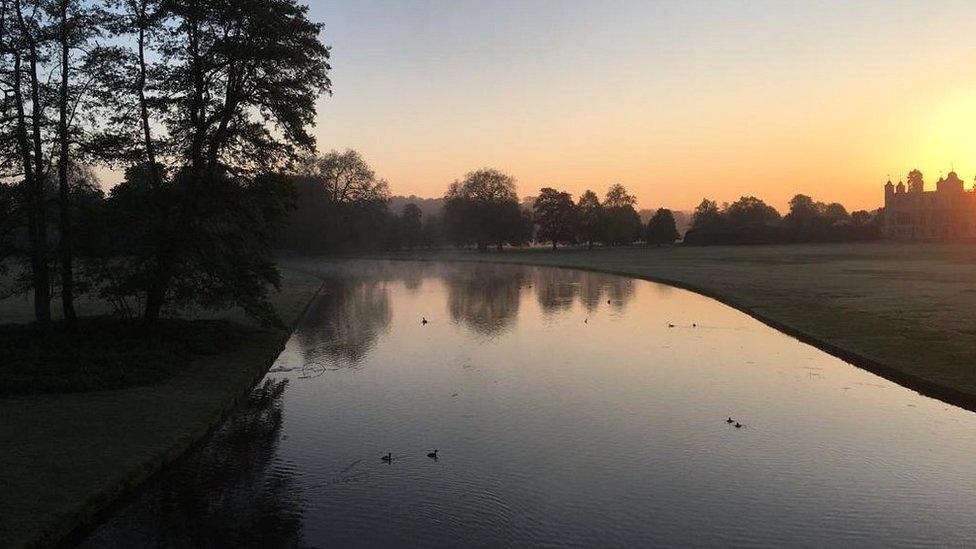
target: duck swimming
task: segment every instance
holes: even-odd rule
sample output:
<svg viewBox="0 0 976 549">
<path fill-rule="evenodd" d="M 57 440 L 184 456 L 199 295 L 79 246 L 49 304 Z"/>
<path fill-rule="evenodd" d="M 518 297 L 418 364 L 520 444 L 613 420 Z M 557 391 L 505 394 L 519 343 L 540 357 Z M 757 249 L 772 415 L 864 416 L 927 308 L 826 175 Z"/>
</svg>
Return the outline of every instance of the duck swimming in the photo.
<svg viewBox="0 0 976 549">
<path fill-rule="evenodd" d="M 387 463 L 391 463 L 392 461 L 392 454 L 391 452 L 381 458 L 382 461 Z"/>
<path fill-rule="evenodd" d="M 422 322 L 421 320 L 422 325 L 424 325 L 428 324 L 428 320 L 424 317 L 422 317 Z"/>
<path fill-rule="evenodd" d="M 427 454 L 427 457 L 435 459 L 437 459 L 438 455 L 437 457 L 438 450 L 436 448 L 435 450 Z"/>
<path fill-rule="evenodd" d="M 731 424 L 735 421 L 730 417 L 726 420 L 726 423 Z"/>
<path fill-rule="evenodd" d="M 741 428 L 742 426 L 739 422 L 735 422 L 735 428 Z"/>
</svg>

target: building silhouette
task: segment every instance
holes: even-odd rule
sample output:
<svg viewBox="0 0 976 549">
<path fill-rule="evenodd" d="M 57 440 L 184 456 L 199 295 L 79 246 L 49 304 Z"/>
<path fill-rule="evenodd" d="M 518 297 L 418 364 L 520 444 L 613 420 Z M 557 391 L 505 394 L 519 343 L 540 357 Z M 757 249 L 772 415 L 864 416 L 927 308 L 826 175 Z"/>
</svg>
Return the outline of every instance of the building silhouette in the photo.
<svg viewBox="0 0 976 549">
<path fill-rule="evenodd" d="M 895 186 L 889 179 L 885 185 L 884 230 L 886 237 L 909 240 L 976 240 L 976 188 L 966 189 L 963 182 L 954 171 L 937 181 L 935 191 L 925 191 L 922 173 L 918 170 L 912 170 L 908 175 L 908 184 L 900 182 Z"/>
</svg>

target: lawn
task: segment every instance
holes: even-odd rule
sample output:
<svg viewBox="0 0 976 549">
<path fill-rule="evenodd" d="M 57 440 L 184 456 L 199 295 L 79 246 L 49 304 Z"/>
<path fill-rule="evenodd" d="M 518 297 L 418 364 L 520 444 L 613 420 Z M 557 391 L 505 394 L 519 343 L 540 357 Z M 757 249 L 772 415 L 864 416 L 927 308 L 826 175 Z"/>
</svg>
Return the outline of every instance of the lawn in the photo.
<svg viewBox="0 0 976 549">
<path fill-rule="evenodd" d="M 247 322 L 240 311 L 227 311 L 224 321 L 207 318 L 192 321 L 193 335 L 182 334 L 176 343 L 168 343 L 157 353 L 146 353 L 147 365 L 121 364 L 125 368 L 157 367 L 170 356 L 182 363 L 160 374 L 137 372 L 134 378 L 112 376 L 108 381 L 128 388 L 84 392 L 33 394 L 0 397 L 0 542 L 3 547 L 51 546 L 80 526 L 88 523 L 108 506 L 198 441 L 267 370 L 286 341 L 289 330 L 261 328 Z M 293 326 L 321 284 L 317 278 L 285 269 L 283 290 L 274 297 L 275 306 L 286 325 Z M 29 322 L 30 307 L 20 302 L 0 302 L 3 322 Z M 92 301 L 79 307 L 84 314 L 106 313 L 104 305 Z M 72 340 L 88 358 L 95 354 L 91 344 Z M 200 345 L 206 337 L 220 340 L 214 345 Z M 84 325 L 101 329 L 97 323 Z M 89 383 L 90 376 L 78 379 Z"/>
<path fill-rule="evenodd" d="M 507 262 L 582 268 L 624 274 L 669 283 L 715 297 L 811 344 L 921 392 L 972 409 L 976 409 L 976 259 L 976 244 L 857 243 L 820 245 L 632 248 L 583 250 L 575 249 L 530 249 L 481 254 L 463 251 L 400 252 L 376 257 L 403 259 Z"/>
</svg>

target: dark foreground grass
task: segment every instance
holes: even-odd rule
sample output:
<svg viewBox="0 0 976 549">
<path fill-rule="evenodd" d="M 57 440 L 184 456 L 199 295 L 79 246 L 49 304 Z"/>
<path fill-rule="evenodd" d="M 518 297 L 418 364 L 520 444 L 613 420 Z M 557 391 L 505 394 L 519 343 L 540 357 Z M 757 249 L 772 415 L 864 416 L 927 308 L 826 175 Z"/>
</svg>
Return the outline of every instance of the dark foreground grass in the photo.
<svg viewBox="0 0 976 549">
<path fill-rule="evenodd" d="M 206 357 L 224 355 L 246 335 L 241 325 L 230 321 L 211 319 L 165 319 L 161 321 L 153 338 L 147 338 L 139 325 L 130 321 L 111 317 L 82 318 L 71 330 L 59 325 L 45 332 L 26 325 L 0 326 L 0 351 L 4 364 L 0 371 L 0 396 L 46 393 L 70 393 L 153 385 L 160 383 L 182 372 L 189 363 Z"/>
<path fill-rule="evenodd" d="M 562 249 L 555 252 L 545 249 L 488 253 L 445 251 L 387 254 L 379 257 L 401 259 L 483 261 L 574 267 L 635 276 L 690 289 L 721 300 L 777 328 L 851 362 L 926 394 L 976 411 L 976 244 L 865 243 L 779 246 L 629 248 L 586 250 Z M 306 263 L 298 268 L 314 271 L 314 265 Z"/>
<path fill-rule="evenodd" d="M 50 546 L 94 520 L 96 515 L 201 439 L 268 369 L 287 339 L 288 330 L 261 328 L 245 322 L 240 312 L 229 312 L 224 320 L 171 321 L 164 326 L 163 340 L 152 350 L 125 349 L 125 345 L 105 343 L 112 334 L 94 334 L 71 336 L 48 349 L 14 350 L 20 357 L 71 358 L 63 351 L 75 344 L 94 375 L 79 375 L 77 365 L 48 365 L 39 383 L 53 390 L 58 383 L 50 380 L 60 370 L 69 376 L 63 387 L 73 391 L 87 384 L 104 384 L 123 387 L 85 392 L 5 395 L 0 400 L 0 547 Z M 275 297 L 276 308 L 287 325 L 293 326 L 321 283 L 317 278 L 286 270 L 283 291 Z M 114 330 L 124 339 L 129 333 L 125 328 L 105 319 L 88 321 L 86 328 Z M 9 387 L 25 381 L 24 361 L 14 374 L 3 374 Z M 97 346 L 104 345 L 111 361 L 117 359 L 117 365 L 97 364 Z M 150 364 L 132 364 L 129 359 L 145 358 Z M 8 337 L 34 337 L 8 330 Z M 149 372 L 145 366 L 161 367 L 161 372 Z"/>
</svg>

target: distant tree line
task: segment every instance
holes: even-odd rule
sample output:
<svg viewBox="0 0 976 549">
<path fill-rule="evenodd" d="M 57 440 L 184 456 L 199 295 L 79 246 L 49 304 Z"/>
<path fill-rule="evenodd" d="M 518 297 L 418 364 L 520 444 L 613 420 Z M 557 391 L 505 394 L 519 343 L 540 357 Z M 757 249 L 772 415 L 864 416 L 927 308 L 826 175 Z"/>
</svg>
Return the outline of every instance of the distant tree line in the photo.
<svg viewBox="0 0 976 549">
<path fill-rule="evenodd" d="M 391 211 L 389 186 L 386 181 L 378 178 L 373 170 L 357 151 L 350 149 L 343 152 L 333 151 L 306 160 L 298 171 L 287 177 L 295 191 L 296 207 L 276 239 L 276 247 L 302 254 L 314 254 L 371 250 L 430 247 L 442 243 L 439 217 L 432 215 L 424 216 L 419 206 L 411 202 L 405 203 L 399 211 Z"/>
<path fill-rule="evenodd" d="M 719 205 L 714 201 L 706 199 L 695 209 L 690 229 L 686 232 L 683 242 L 689 245 L 743 244 L 762 244 L 808 242 L 826 242 L 868 240 L 880 238 L 882 217 L 878 212 L 872 213 L 863 210 L 849 213 L 842 204 L 817 202 L 807 195 L 797 194 L 789 203 L 789 211 L 784 217 L 775 209 L 754 196 L 745 196 L 730 204 Z"/>
<path fill-rule="evenodd" d="M 643 239 L 659 244 L 671 244 L 678 238 L 673 215 L 667 210 L 659 210 L 650 224 L 644 226 L 635 208 L 636 200 L 621 184 L 611 186 L 602 202 L 592 190 L 586 190 L 576 202 L 570 193 L 550 187 L 542 188 L 529 207 L 520 207 L 512 177 L 492 169 L 482 169 L 468 174 L 465 179 L 452 184 L 445 198 L 444 231 L 450 241 L 457 246 L 474 245 L 483 252 L 492 244 L 500 249 L 504 244 L 519 245 L 531 242 L 548 243 L 554 250 L 560 245 L 584 244 L 591 248 L 598 243 L 605 246 L 630 245 Z"/>
<path fill-rule="evenodd" d="M 538 196 L 519 201 L 513 176 L 492 168 L 477 169 L 450 184 L 438 213 L 424 213 L 416 203 L 401 198 L 401 211 L 391 211 L 388 185 L 378 178 L 356 151 L 348 150 L 342 153 L 333 151 L 309 162 L 303 172 L 291 177 L 298 196 L 297 207 L 277 241 L 280 247 L 301 253 L 321 253 L 365 250 L 430 248 L 442 246 L 473 247 L 480 251 L 507 246 L 523 246 L 533 242 L 550 244 L 554 249 L 560 245 L 613 246 L 630 245 L 642 241 L 655 245 L 672 244 L 680 238 L 672 211 L 659 209 L 645 226 L 635 208 L 636 200 L 621 184 L 611 186 L 601 201 L 593 191 L 587 190 L 576 201 L 569 193 L 549 187 L 542 188 Z"/>
<path fill-rule="evenodd" d="M 113 302 L 121 314 L 140 318 L 151 328 L 167 310 L 190 306 L 216 309 L 234 305 L 267 322 L 277 321 L 266 296 L 280 281 L 271 253 L 276 231 L 285 223 L 295 196 L 284 172 L 315 148 L 310 129 L 319 95 L 330 92 L 329 50 L 320 40 L 322 25 L 308 21 L 307 7 L 292 0 L 4 0 L 0 6 L 0 256 L 4 294 L 31 293 L 37 323 L 43 327 L 52 321 L 52 300 L 58 299 L 67 324 L 76 321 L 76 298 L 87 291 Z M 92 167 L 110 168 L 125 176 L 107 195 L 99 188 Z"/>
</svg>

